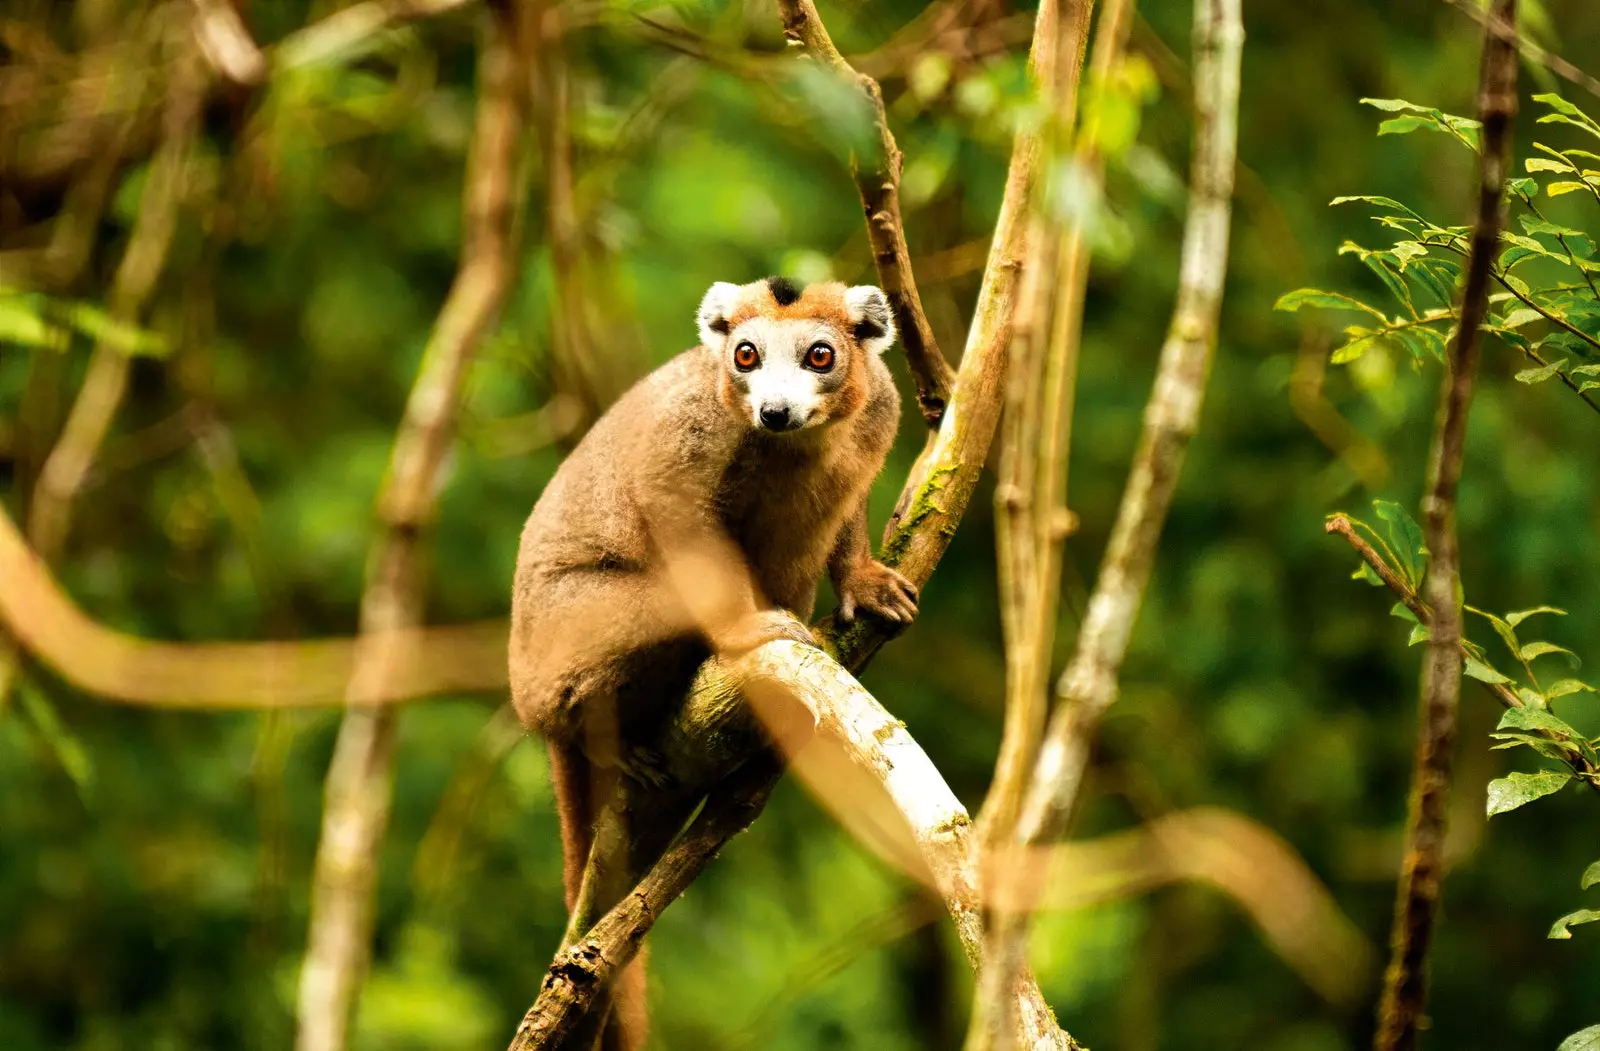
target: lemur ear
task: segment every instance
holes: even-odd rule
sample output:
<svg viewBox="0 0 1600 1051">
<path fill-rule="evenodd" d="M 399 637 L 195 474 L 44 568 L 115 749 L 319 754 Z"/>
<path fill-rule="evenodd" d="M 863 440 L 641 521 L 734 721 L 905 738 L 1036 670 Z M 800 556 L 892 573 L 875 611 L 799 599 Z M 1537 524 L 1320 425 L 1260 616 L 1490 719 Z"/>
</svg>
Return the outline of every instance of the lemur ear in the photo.
<svg viewBox="0 0 1600 1051">
<path fill-rule="evenodd" d="M 722 340 L 730 331 L 729 319 L 740 291 L 739 286 L 726 282 L 715 282 L 704 296 L 697 313 L 697 321 L 700 339 L 703 345 L 713 348 L 720 347 Z"/>
<path fill-rule="evenodd" d="M 886 294 L 877 286 L 854 286 L 847 289 L 844 296 L 848 316 L 853 325 L 853 334 L 862 347 L 872 353 L 881 353 L 894 343 L 896 332 Z"/>
</svg>

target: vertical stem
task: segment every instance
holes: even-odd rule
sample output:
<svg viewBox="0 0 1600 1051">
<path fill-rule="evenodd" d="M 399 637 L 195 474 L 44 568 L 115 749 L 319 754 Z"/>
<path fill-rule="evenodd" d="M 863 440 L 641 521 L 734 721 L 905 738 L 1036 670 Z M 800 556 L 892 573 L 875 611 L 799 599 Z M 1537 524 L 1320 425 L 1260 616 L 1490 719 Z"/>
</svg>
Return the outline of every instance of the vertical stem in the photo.
<svg viewBox="0 0 1600 1051">
<path fill-rule="evenodd" d="M 340 1051 L 345 1046 L 357 995 L 368 965 L 378 857 L 389 815 L 398 709 L 363 704 L 384 691 L 392 668 L 403 661 L 396 649 L 403 632 L 422 622 L 423 600 L 421 553 L 471 356 L 503 301 L 512 265 L 508 231 L 525 88 L 521 23 L 507 4 L 490 4 L 489 24 L 479 63 L 478 106 L 464 189 L 464 233 L 459 270 L 435 324 L 395 442 L 380 503 L 384 527 L 372 550 L 360 616 L 362 636 L 376 636 L 359 650 L 345 697 L 351 705 L 341 724 L 325 788 L 325 810 L 314 874 L 307 950 L 300 981 L 296 1047 L 301 1051 Z"/>
<path fill-rule="evenodd" d="M 1462 629 L 1455 508 L 1478 351 L 1479 330 L 1486 312 L 1490 273 L 1503 220 L 1505 182 L 1511 158 L 1511 130 L 1517 105 L 1516 0 L 1496 0 L 1486 28 L 1480 72 L 1479 107 L 1482 126 L 1478 200 L 1457 336 L 1441 379 L 1439 406 L 1430 453 L 1428 486 L 1422 503 L 1425 541 L 1432 555 L 1423 584 L 1423 599 L 1433 609 L 1433 623 L 1423 663 L 1421 713 L 1409 800 L 1406 844 L 1391 938 L 1392 953 L 1384 984 L 1374 1045 L 1376 1051 L 1410 1051 L 1416 1046 L 1426 1004 L 1429 954 L 1442 888 L 1444 843 L 1461 674 L 1460 644 Z"/>
<path fill-rule="evenodd" d="M 1196 135 L 1177 301 L 1145 416 L 1141 440 L 1072 659 L 1057 686 L 1058 700 L 1023 801 L 1012 840 L 1022 846 L 1036 846 L 1060 834 L 1077 802 L 1098 722 L 1115 699 L 1118 677 L 1189 441 L 1196 431 L 1213 353 L 1227 260 L 1236 142 L 1240 55 L 1243 38 L 1239 0 L 1196 0 L 1194 26 Z M 1025 874 L 994 868 L 994 879 L 1008 881 L 1004 887 L 990 887 L 990 900 L 1024 903 L 1021 911 L 996 913 L 987 938 L 986 963 L 966 1047 L 972 1050 L 1012 1046 L 1003 1006 L 1024 964 L 1028 924 L 1027 906 L 1037 888 L 1011 885 Z"/>
</svg>

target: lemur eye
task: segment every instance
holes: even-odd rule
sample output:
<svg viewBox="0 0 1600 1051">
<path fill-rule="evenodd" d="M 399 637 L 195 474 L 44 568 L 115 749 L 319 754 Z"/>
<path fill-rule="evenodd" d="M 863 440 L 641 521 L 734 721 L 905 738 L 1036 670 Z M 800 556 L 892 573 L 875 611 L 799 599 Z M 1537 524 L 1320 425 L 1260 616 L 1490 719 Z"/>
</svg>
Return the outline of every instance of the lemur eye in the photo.
<svg viewBox="0 0 1600 1051">
<path fill-rule="evenodd" d="M 760 362 L 759 354 L 756 348 L 752 343 L 745 341 L 738 344 L 735 349 L 733 357 L 735 366 L 741 371 L 750 371 L 756 368 Z"/>
<path fill-rule="evenodd" d="M 819 342 L 811 346 L 805 360 L 806 367 L 819 372 L 825 372 L 831 369 L 834 363 L 834 351 L 828 344 Z"/>
</svg>

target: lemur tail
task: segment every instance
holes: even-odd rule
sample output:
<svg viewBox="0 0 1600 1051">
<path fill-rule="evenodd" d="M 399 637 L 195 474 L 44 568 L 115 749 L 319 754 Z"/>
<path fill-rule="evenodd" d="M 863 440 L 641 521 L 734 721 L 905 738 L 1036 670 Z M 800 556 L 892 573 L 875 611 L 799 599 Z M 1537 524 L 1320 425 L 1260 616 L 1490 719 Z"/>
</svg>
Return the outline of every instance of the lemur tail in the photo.
<svg viewBox="0 0 1600 1051">
<path fill-rule="evenodd" d="M 596 812 L 596 781 L 591 763 L 581 750 L 550 742 L 549 747 L 550 766 L 562 840 L 565 901 L 569 914 L 575 906 L 592 843 L 592 833 Z M 613 988 L 610 1014 L 599 1044 L 600 1051 L 642 1051 L 649 1026 L 646 983 L 646 947 L 642 945 L 633 962 L 622 972 Z"/>
</svg>

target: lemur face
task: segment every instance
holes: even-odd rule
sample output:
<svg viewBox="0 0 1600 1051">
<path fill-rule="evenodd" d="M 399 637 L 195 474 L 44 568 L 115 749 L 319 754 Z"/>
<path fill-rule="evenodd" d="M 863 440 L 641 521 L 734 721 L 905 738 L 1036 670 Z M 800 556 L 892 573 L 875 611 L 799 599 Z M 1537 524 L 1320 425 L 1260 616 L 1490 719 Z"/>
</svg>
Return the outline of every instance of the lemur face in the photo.
<svg viewBox="0 0 1600 1051">
<path fill-rule="evenodd" d="M 801 292 L 784 279 L 771 278 L 744 286 L 716 283 L 701 304 L 698 320 L 702 342 L 721 362 L 721 398 L 753 428 L 775 433 L 805 430 L 850 417 L 866 403 L 867 367 L 871 355 L 883 352 L 893 341 L 894 329 L 885 295 L 873 286 L 846 287 L 837 283 L 813 285 Z"/>
</svg>

